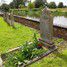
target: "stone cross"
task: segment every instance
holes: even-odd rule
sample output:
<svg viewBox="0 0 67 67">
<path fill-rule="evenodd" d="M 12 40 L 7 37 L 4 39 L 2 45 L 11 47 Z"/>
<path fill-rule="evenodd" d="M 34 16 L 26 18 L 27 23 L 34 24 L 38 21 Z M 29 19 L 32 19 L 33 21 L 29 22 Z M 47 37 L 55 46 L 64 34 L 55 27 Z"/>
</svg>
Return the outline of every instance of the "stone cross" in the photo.
<svg viewBox="0 0 67 67">
<path fill-rule="evenodd" d="M 45 41 L 51 41 L 53 34 L 53 18 L 50 13 L 50 10 L 46 7 L 45 7 L 42 12 L 42 14 L 40 20 L 40 28 L 41 38 Z"/>
</svg>

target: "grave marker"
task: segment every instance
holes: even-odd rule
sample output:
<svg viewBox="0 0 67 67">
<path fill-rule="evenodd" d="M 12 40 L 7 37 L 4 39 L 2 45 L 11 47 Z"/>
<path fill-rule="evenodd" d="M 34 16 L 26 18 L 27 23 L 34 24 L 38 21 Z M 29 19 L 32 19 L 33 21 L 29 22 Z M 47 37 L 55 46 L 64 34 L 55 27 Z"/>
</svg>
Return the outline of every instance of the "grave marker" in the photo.
<svg viewBox="0 0 67 67">
<path fill-rule="evenodd" d="M 10 14 L 10 21 L 11 19 L 10 25 L 14 27 L 14 21 L 13 10 Z"/>
<path fill-rule="evenodd" d="M 13 12 L 9 13 L 8 12 L 4 12 L 4 13 L 3 17 L 6 22 L 11 26 L 14 28 L 15 28 L 14 25 L 14 19 Z"/>
<path fill-rule="evenodd" d="M 50 13 L 49 8 L 48 10 L 47 6 L 43 9 L 42 14 L 42 15 L 40 19 L 40 26 L 41 38 L 45 41 L 51 41 L 53 34 L 53 18 Z"/>
<path fill-rule="evenodd" d="M 10 25 L 9 13 L 6 13 L 6 17 L 7 19 L 6 20 L 9 25 Z"/>
</svg>

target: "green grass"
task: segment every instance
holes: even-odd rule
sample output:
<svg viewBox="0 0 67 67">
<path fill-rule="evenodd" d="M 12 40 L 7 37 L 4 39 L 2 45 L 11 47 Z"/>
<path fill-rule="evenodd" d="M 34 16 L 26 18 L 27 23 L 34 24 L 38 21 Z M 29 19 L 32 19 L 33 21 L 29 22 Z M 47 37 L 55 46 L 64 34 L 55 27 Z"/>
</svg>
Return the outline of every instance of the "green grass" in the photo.
<svg viewBox="0 0 67 67">
<path fill-rule="evenodd" d="M 63 52 L 65 53 L 64 54 L 59 56 L 53 57 L 47 57 L 36 63 L 31 65 L 30 67 L 67 67 L 67 50 Z"/>
<path fill-rule="evenodd" d="M 35 32 L 37 35 L 38 36 L 40 36 L 36 33 L 39 33 L 37 31 L 33 29 L 20 24 L 16 23 L 15 24 L 16 29 L 15 29 L 10 26 L 8 26 L 8 24 L 4 21 L 2 17 L 0 17 L 0 54 L 5 52 L 9 50 L 10 49 L 14 48 L 18 46 L 23 45 L 23 43 L 25 43 L 27 41 L 31 41 Z"/>
<path fill-rule="evenodd" d="M 29 66 L 30 67 L 67 67 L 67 41 L 65 44 L 61 44 L 61 46 L 58 46 L 58 48 L 59 54 L 57 51 L 53 53 L 39 61 Z"/>
<path fill-rule="evenodd" d="M 2 17 L 0 17 L 0 54 L 5 52 L 9 50 L 10 49 L 14 48 L 18 46 L 23 45 L 23 43 L 27 42 L 25 41 L 29 41 L 34 40 L 32 38 L 34 33 L 38 34 L 37 35 L 38 38 L 39 36 L 39 35 L 37 31 L 33 29 L 20 24 L 16 23 L 15 24 L 16 29 L 11 28 L 13 27 L 8 26 L 6 22 L 5 23 Z M 61 43 L 61 45 L 62 46 L 58 47 L 58 50 L 60 53 L 55 52 L 46 57 L 39 61 L 29 66 L 30 67 L 67 67 L 67 42 L 62 40 L 63 39 L 57 39 L 56 41 L 55 39 L 55 44 L 60 44 L 58 43 L 62 41 L 65 43 Z"/>
<path fill-rule="evenodd" d="M 67 8 L 58 8 L 54 9 L 50 9 L 51 11 L 55 11 L 55 10 L 63 12 L 67 12 Z"/>
</svg>

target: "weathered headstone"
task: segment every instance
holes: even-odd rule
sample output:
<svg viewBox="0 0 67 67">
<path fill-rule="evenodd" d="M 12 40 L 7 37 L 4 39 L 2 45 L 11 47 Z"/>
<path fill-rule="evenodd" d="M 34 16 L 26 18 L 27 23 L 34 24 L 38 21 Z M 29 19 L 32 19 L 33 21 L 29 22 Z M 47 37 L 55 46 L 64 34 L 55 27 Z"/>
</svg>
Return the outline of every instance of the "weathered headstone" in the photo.
<svg viewBox="0 0 67 67">
<path fill-rule="evenodd" d="M 9 13 L 6 13 L 6 17 L 7 19 L 6 20 L 9 25 L 10 25 Z"/>
<path fill-rule="evenodd" d="M 4 21 L 6 21 L 6 13 L 5 11 L 3 15 Z"/>
<path fill-rule="evenodd" d="M 13 12 L 10 13 L 10 18 L 11 22 L 10 25 L 13 26 L 14 26 L 14 19 Z"/>
<path fill-rule="evenodd" d="M 3 17 L 6 22 L 11 26 L 15 28 L 14 25 L 14 19 L 13 12 L 9 13 L 8 12 L 4 12 L 4 13 Z"/>
<path fill-rule="evenodd" d="M 4 16 L 3 17 L 5 21 L 9 24 L 10 24 L 9 15 L 7 12 L 4 12 Z"/>
<path fill-rule="evenodd" d="M 42 12 L 42 15 L 40 19 L 40 28 L 41 36 L 44 41 L 51 41 L 53 34 L 53 19 L 50 13 L 50 10 L 46 7 L 45 7 Z"/>
</svg>

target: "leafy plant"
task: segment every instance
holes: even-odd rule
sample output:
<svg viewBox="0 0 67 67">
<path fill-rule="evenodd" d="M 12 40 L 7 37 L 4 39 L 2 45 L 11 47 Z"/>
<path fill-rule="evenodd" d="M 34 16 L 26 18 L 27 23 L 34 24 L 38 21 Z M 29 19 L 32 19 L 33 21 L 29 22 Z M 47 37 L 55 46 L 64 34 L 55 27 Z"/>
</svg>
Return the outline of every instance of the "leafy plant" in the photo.
<svg viewBox="0 0 67 67">
<path fill-rule="evenodd" d="M 7 55 L 7 61 L 6 59 L 7 62 L 5 64 L 6 67 L 9 65 L 16 67 L 18 66 L 18 64 L 22 62 L 25 63 L 25 60 L 31 61 L 30 60 L 37 57 L 41 55 L 45 52 L 47 51 L 43 49 L 38 49 L 38 44 L 40 44 L 40 43 L 37 38 L 36 35 L 37 34 L 34 34 L 33 41 L 34 42 L 29 43 L 31 42 L 27 42 L 22 46 L 20 47 L 22 48 L 18 49 L 20 50 L 12 54 Z M 12 58 L 12 59 L 11 60 L 11 58 Z M 9 63 L 8 64 L 8 62 L 9 62 Z"/>
<path fill-rule="evenodd" d="M 35 7 L 34 4 L 35 3 L 29 3 L 28 6 L 29 9 L 31 9 Z"/>
</svg>

